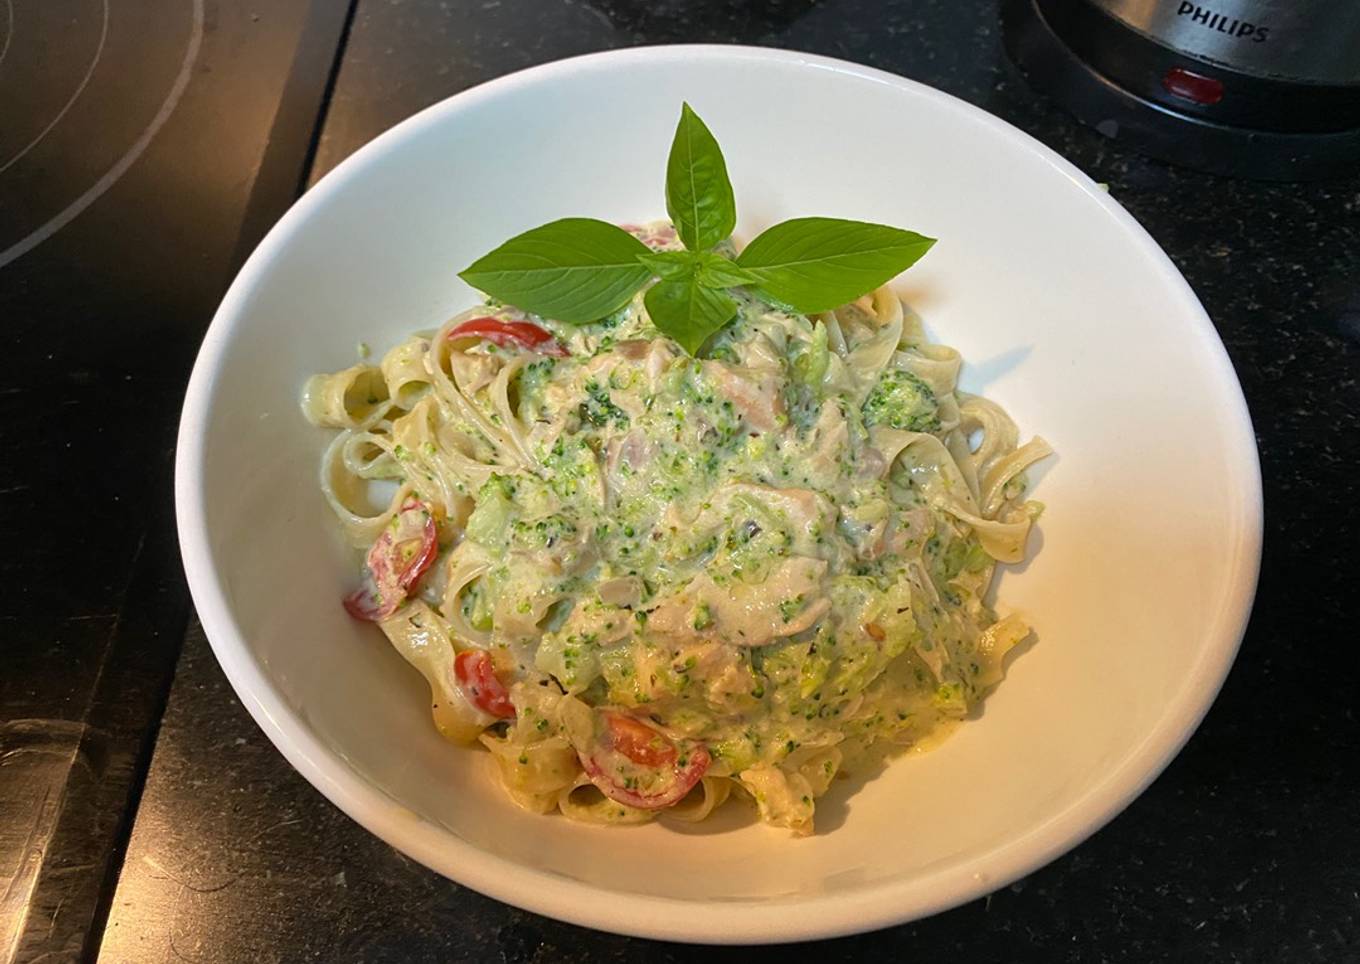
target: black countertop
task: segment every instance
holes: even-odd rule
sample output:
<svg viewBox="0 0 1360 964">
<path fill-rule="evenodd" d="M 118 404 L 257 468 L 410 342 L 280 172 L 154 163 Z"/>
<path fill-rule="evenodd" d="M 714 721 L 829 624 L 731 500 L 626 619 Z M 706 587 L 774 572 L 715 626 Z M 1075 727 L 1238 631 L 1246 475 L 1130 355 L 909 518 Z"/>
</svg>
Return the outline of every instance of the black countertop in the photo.
<svg viewBox="0 0 1360 964">
<path fill-rule="evenodd" d="M 1354 561 L 1360 520 L 1354 497 L 1360 436 L 1360 177 L 1314 185 L 1274 185 L 1218 179 L 1138 157 L 1077 124 L 1032 92 L 1004 59 L 995 2 L 875 0 L 597 0 L 359 1 L 307 180 L 314 181 L 368 139 L 430 102 L 521 67 L 583 52 L 646 43 L 705 41 L 767 44 L 844 57 L 921 80 L 984 107 L 1049 144 L 1109 189 L 1169 252 L 1204 302 L 1238 371 L 1256 426 L 1265 484 L 1266 542 L 1258 601 L 1237 665 L 1200 731 L 1154 785 L 1106 829 L 1055 863 L 984 899 L 927 920 L 817 947 L 829 960 L 1179 960 L 1360 961 L 1360 728 L 1356 720 L 1357 664 L 1352 649 L 1360 616 Z M 288 767 L 238 705 L 200 635 L 189 633 L 134 820 L 111 900 L 99 958 L 114 961 L 732 960 L 789 952 L 697 949 L 594 933 L 509 908 L 444 880 L 394 852 L 345 818 Z M 127 456 L 133 463 L 97 484 L 100 508 L 120 496 L 136 503 L 87 536 L 114 585 L 108 592 L 28 585 L 33 565 L 53 581 L 58 568 L 36 548 L 6 557 L 2 620 L 29 643 L 20 659 L 40 659 L 39 632 L 109 633 L 129 606 L 159 613 L 155 629 L 121 624 L 130 644 L 164 631 L 184 597 L 171 560 L 133 567 L 140 546 L 169 547 L 164 483 L 138 489 L 130 480 L 139 471 L 162 478 L 188 355 L 179 348 L 157 362 L 141 413 L 148 433 Z M 24 460 L 49 459 L 54 474 L 105 460 L 97 426 L 44 409 L 34 387 L 18 398 L 0 388 L 9 460 L 0 472 L 0 499 L 37 484 Z M 72 375 L 83 344 L 76 321 L 57 346 L 56 376 L 91 407 L 110 399 L 122 374 L 139 377 L 144 349 L 130 348 L 88 390 Z M 13 672 L 8 629 L 0 686 L 2 725 L 31 686 Z M 170 302 L 189 321 L 172 344 L 189 345 L 210 307 L 201 291 Z M 43 299 L 37 270 L 16 276 L 0 272 L 0 297 Z M 23 346 L 40 359 L 41 313 L 31 308 Z M 28 434 L 16 429 L 20 407 L 50 419 Z M 79 283 L 141 293 L 111 273 Z M 155 672 L 141 675 L 145 703 L 159 711 Z M 75 440 L 76 452 L 51 451 L 52 438 Z M 8 512 L 6 535 L 32 533 Z M 25 616 L 39 597 L 53 620 Z M 83 498 L 74 485 L 48 494 L 69 501 Z M 123 819 L 115 801 L 104 804 L 105 822 Z M 212 227 L 219 238 L 240 230 L 223 219 Z M 265 224 L 276 207 L 257 205 L 256 224 Z M 132 745 L 155 721 L 130 727 Z M 308 130 L 299 106 L 290 126 Z M 94 913 L 89 946 L 100 941 Z"/>
<path fill-rule="evenodd" d="M 296 196 L 311 148 L 311 129 L 322 101 L 347 10 L 308 9 L 307 0 L 276 0 L 263 12 L 198 0 L 45 0 L 0 4 L 0 327 L 5 361 L 0 383 L 0 558 L 0 961 L 57 960 L 93 953 L 182 640 L 188 607 L 174 534 L 170 487 L 176 415 L 201 334 L 231 275 L 240 238 L 255 237 Z"/>
</svg>

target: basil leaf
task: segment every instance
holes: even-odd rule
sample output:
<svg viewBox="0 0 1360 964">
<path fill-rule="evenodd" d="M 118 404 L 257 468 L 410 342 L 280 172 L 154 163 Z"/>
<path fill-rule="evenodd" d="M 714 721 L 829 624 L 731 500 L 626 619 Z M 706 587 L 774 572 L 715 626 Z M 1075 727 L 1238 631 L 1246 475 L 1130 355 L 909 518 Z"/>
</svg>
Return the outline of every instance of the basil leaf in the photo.
<svg viewBox="0 0 1360 964">
<path fill-rule="evenodd" d="M 804 314 L 825 311 L 849 302 L 887 282 L 922 257 L 936 240 L 909 231 L 871 223 L 827 218 L 800 218 L 773 226 L 754 239 L 739 255 L 736 263 L 749 271 L 762 292 Z"/>
<path fill-rule="evenodd" d="M 696 256 L 691 251 L 662 251 L 637 256 L 638 261 L 649 268 L 653 274 L 662 279 L 686 279 L 695 273 Z"/>
<path fill-rule="evenodd" d="M 469 284 L 503 302 L 538 315 L 571 323 L 583 323 L 597 320 L 623 307 L 651 276 L 650 270 L 638 262 L 638 256 L 650 253 L 646 245 L 621 228 L 597 219 L 567 218 L 545 224 L 514 237 L 466 268 L 458 275 Z"/>
<path fill-rule="evenodd" d="M 693 251 L 706 250 L 727 238 L 735 227 L 736 219 L 735 201 L 724 158 L 715 138 L 697 114 L 685 102 L 675 134 L 667 165 L 666 194 L 667 210 L 685 247 Z"/>
<path fill-rule="evenodd" d="M 720 329 L 737 313 L 737 303 L 723 292 L 700 286 L 694 277 L 685 280 L 661 280 L 647 290 L 644 300 L 649 316 L 657 329 L 675 340 L 691 355 L 696 355 L 709 336 Z"/>
<path fill-rule="evenodd" d="M 726 288 L 755 283 L 756 276 L 724 256 L 711 252 L 706 252 L 696 257 L 697 269 L 696 277 L 699 284 L 708 288 Z"/>
</svg>

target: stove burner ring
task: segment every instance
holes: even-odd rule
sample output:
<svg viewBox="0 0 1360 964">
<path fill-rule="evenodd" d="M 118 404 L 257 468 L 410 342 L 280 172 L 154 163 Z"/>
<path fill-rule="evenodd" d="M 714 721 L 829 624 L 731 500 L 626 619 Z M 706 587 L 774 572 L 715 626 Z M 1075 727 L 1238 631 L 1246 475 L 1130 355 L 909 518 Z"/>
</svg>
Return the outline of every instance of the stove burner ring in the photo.
<svg viewBox="0 0 1360 964">
<path fill-rule="evenodd" d="M 32 141 L 7 161 L 0 165 L 0 174 L 17 162 L 41 142 L 58 124 L 76 102 L 87 86 L 100 60 L 107 41 L 110 14 L 108 0 L 102 0 L 102 21 L 98 44 L 84 74 L 75 90 L 57 114 L 37 135 Z M 13 15 L 12 0 L 6 0 L 6 6 L 9 12 L 9 28 L 6 35 L 5 49 L 0 55 L 0 61 L 8 50 L 13 31 Z"/>
<path fill-rule="evenodd" d="M 14 30 L 14 21 L 13 0 L 5 0 L 6 18 L 6 25 L 4 43 L 0 50 L 0 64 L 2 64 L 9 51 L 10 46 Z"/>
<path fill-rule="evenodd" d="M 139 158 L 174 111 L 187 86 L 203 40 L 205 15 L 204 0 L 193 0 L 193 18 L 190 37 L 181 65 L 168 94 L 157 113 L 131 146 L 113 166 L 83 193 L 40 227 L 8 248 L 0 250 L 0 269 L 40 244 L 74 219 L 110 188 Z M 12 31 L 12 13 L 11 0 L 4 0 L 11 15 L 11 32 L 7 33 L 6 52 Z M 103 0 L 106 35 L 108 16 L 108 0 Z M 101 50 L 104 41 L 101 35 Z"/>
</svg>

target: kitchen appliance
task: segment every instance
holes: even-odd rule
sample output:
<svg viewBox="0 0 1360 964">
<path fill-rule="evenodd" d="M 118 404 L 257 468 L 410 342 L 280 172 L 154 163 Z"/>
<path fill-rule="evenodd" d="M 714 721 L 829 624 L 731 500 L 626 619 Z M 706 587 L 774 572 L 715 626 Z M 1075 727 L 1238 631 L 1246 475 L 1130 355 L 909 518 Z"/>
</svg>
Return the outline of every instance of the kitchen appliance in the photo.
<svg viewBox="0 0 1360 964">
<path fill-rule="evenodd" d="M 1031 82 L 1096 130 L 1139 151 L 1180 164 L 1229 175 L 1270 180 L 1316 179 L 1360 172 L 1360 2 L 1336 0 L 1003 0 L 1003 27 L 1007 51 Z"/>
</svg>

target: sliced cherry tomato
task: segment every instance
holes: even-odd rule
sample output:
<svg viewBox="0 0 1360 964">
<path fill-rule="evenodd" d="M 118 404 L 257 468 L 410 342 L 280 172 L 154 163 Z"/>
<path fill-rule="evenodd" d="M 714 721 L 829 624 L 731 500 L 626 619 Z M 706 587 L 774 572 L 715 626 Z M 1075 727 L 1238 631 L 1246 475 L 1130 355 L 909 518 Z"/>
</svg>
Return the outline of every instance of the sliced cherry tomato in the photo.
<svg viewBox="0 0 1360 964">
<path fill-rule="evenodd" d="M 428 505 L 418 498 L 409 497 L 370 548 L 366 561 L 361 587 L 343 600 L 346 610 L 355 618 L 377 622 L 392 614 L 405 600 L 408 590 L 431 565 L 437 553 L 437 530 L 433 513 Z"/>
<path fill-rule="evenodd" d="M 674 805 L 686 796 L 707 770 L 711 762 L 710 754 L 702 744 L 685 741 L 678 744 L 653 726 L 624 713 L 603 709 L 599 714 L 595 742 L 587 748 L 578 748 L 578 754 L 588 777 L 602 793 L 616 801 L 639 809 L 660 809 Z"/>
<path fill-rule="evenodd" d="M 343 599 L 344 607 L 351 617 L 365 621 L 377 622 L 391 614 L 395 607 L 391 611 L 387 610 L 366 575 L 363 586 Z"/>
<path fill-rule="evenodd" d="M 492 659 L 486 651 L 471 649 L 458 653 L 455 659 L 455 676 L 469 698 L 478 708 L 495 717 L 506 719 L 514 718 L 516 713 L 508 692 L 495 673 Z"/>
<path fill-rule="evenodd" d="M 653 767 L 669 766 L 675 762 L 677 755 L 676 747 L 659 731 L 633 717 L 618 713 L 606 712 L 604 717 L 608 731 L 608 739 L 613 748 L 637 764 Z"/>
<path fill-rule="evenodd" d="M 459 325 L 448 334 L 449 339 L 469 337 L 480 338 L 502 347 L 515 347 L 555 357 L 567 357 L 570 353 L 550 332 L 530 322 L 506 322 L 490 317 L 473 318 Z"/>
</svg>

